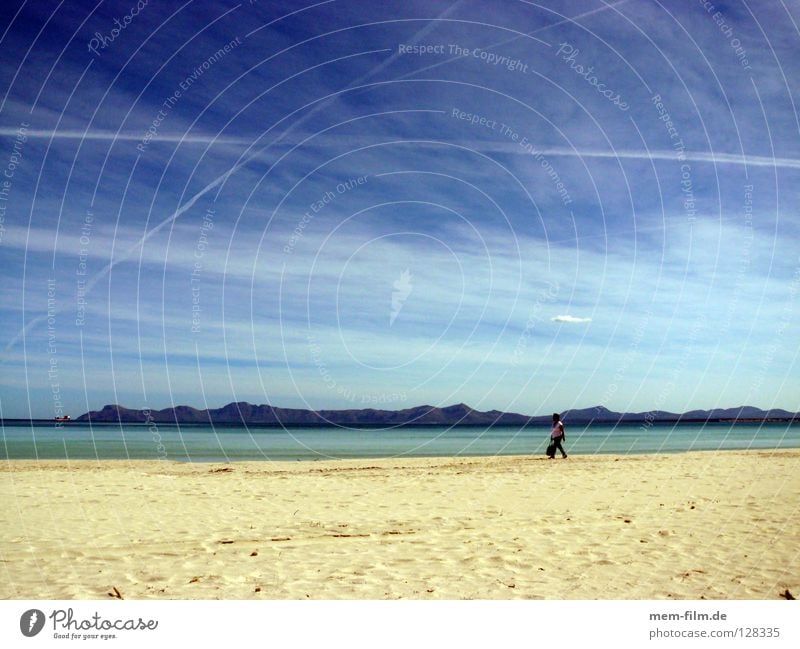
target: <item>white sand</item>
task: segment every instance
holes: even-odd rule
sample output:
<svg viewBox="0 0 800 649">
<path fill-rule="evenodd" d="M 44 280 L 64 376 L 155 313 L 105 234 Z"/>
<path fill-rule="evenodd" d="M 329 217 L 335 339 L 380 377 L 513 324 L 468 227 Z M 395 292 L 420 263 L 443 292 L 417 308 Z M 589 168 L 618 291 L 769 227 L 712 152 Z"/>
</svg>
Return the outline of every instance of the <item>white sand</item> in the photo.
<svg viewBox="0 0 800 649">
<path fill-rule="evenodd" d="M 125 598 L 555 598 L 560 599 L 677 598 L 774 599 L 787 589 L 800 596 L 800 451 L 730 452 L 644 456 L 573 456 L 566 460 L 520 457 L 276 463 L 194 464 L 126 461 L 11 461 L 0 467 L 0 482 L 6 499 L 0 515 L 0 598 L 106 598 L 115 586 Z"/>
</svg>

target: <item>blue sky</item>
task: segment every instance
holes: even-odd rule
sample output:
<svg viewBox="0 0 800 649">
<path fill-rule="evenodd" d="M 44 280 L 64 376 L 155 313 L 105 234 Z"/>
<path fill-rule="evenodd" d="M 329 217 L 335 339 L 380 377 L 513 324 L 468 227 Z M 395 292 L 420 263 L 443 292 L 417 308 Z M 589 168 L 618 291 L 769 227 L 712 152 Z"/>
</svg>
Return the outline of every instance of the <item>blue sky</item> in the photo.
<svg viewBox="0 0 800 649">
<path fill-rule="evenodd" d="M 214 408 L 234 400 L 309 408 L 401 407 L 453 404 L 536 414 L 597 405 L 623 411 L 672 410 L 750 405 L 800 410 L 800 245 L 800 139 L 797 7 L 776 2 L 435 2 L 188 2 L 181 4 L 125 1 L 7 4 L 0 10 L 0 189 L 1 327 L 0 406 L 4 417 L 75 415 L 108 403 L 157 408 L 180 404 Z"/>
</svg>

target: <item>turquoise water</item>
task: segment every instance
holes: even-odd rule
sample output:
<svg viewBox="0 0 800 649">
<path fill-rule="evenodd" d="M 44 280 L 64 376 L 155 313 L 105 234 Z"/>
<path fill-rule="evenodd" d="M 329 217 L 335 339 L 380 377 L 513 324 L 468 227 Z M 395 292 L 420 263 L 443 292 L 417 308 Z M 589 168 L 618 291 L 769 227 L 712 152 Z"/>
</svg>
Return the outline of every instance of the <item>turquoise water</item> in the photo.
<svg viewBox="0 0 800 649">
<path fill-rule="evenodd" d="M 195 425 L 93 424 L 69 423 L 57 429 L 53 424 L 4 424 L 0 430 L 0 459 L 164 459 L 195 462 L 253 460 L 312 460 L 342 458 L 363 458 L 543 454 L 550 428 L 535 427 L 470 428 L 411 427 L 377 430 L 372 429 L 312 428 L 282 429 Z M 568 425 L 566 447 L 568 454 L 590 454 L 665 453 L 706 450 L 800 448 L 800 423 L 734 424 L 705 424 L 655 425 L 646 430 L 637 425 L 611 426 L 593 425 L 589 428 Z"/>
</svg>

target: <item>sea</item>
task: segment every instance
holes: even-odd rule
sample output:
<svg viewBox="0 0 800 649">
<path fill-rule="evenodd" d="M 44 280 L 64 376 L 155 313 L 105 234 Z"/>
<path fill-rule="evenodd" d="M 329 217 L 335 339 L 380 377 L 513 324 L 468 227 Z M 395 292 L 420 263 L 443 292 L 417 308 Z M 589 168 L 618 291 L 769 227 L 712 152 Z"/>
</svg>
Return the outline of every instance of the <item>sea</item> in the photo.
<svg viewBox="0 0 800 649">
<path fill-rule="evenodd" d="M 335 459 L 521 455 L 543 455 L 548 441 L 550 427 L 437 427 L 409 426 L 377 429 L 324 427 L 280 428 L 232 426 L 149 424 L 89 424 L 73 422 L 57 426 L 51 422 L 0 422 L 0 459 L 118 460 L 123 459 L 168 460 L 186 462 L 228 462 L 250 460 L 277 461 L 307 461 Z M 566 452 L 574 455 L 677 453 L 691 451 L 800 448 L 800 423 L 756 423 L 656 424 L 648 427 L 634 424 L 616 425 L 567 426 Z"/>
</svg>

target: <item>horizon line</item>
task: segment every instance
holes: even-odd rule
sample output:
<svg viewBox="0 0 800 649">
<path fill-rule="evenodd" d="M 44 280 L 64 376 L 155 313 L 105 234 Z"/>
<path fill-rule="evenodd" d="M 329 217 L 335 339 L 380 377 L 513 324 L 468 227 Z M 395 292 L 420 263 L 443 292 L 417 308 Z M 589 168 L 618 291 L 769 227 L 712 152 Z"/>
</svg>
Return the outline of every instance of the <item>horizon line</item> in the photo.
<svg viewBox="0 0 800 649">
<path fill-rule="evenodd" d="M 548 418 L 552 414 L 529 414 L 495 409 L 485 410 L 477 410 L 465 403 L 461 402 L 443 406 L 433 406 L 429 404 L 422 404 L 396 409 L 383 409 L 371 407 L 353 408 L 320 408 L 316 409 L 279 406 L 268 404 L 256 404 L 245 401 L 232 401 L 218 407 L 198 408 L 185 404 L 178 404 L 157 409 L 145 407 L 137 408 L 128 407 L 121 404 L 105 404 L 101 407 L 83 412 L 74 419 L 70 416 L 69 421 L 77 422 L 77 417 L 82 417 L 91 413 L 97 413 L 109 408 L 122 409 L 134 412 L 160 412 L 174 410 L 178 408 L 190 408 L 198 412 L 209 412 L 213 410 L 220 410 L 227 407 L 243 405 L 284 410 L 291 410 L 310 413 L 367 411 L 388 412 L 395 413 L 415 409 L 426 408 L 430 410 L 443 410 L 462 406 L 473 412 L 483 414 L 494 413 L 532 418 Z M 570 412 L 581 412 L 595 409 L 599 414 L 624 415 L 638 415 L 661 414 L 682 417 L 693 412 L 710 413 L 717 411 L 744 410 L 750 408 L 766 413 L 778 410 L 788 413 L 794 417 L 800 417 L 800 412 L 778 407 L 763 408 L 751 405 L 743 405 L 727 407 L 695 408 L 682 412 L 654 409 L 639 411 L 615 411 L 599 404 L 592 406 L 571 408 L 560 411 L 561 416 L 568 416 Z M 42 417 L 5 417 L 0 414 L 0 421 L 10 420 L 29 421 L 55 421 L 55 418 Z"/>
</svg>

